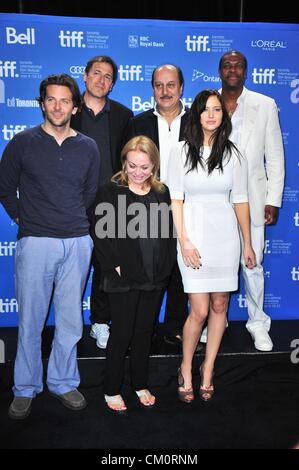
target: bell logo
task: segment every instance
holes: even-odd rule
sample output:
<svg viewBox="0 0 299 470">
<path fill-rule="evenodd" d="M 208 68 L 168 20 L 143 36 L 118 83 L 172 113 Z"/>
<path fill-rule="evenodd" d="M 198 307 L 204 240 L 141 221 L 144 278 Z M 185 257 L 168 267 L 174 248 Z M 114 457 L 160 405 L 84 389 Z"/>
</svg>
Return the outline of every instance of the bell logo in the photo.
<svg viewBox="0 0 299 470">
<path fill-rule="evenodd" d="M 72 48 L 77 48 L 75 47 L 81 48 L 85 48 L 86 46 L 83 42 L 83 31 L 65 31 L 61 30 L 59 35 L 60 43 L 61 47 Z"/>
<path fill-rule="evenodd" d="M 299 227 L 299 212 L 296 212 L 294 216 L 294 220 L 296 228 L 297 227 Z"/>
<path fill-rule="evenodd" d="M 26 33 L 22 33 L 18 34 L 17 33 L 16 29 L 12 27 L 6 27 L 6 36 L 7 44 L 18 44 L 16 43 L 23 45 L 35 45 L 35 29 L 33 28 L 28 28 L 26 29 Z"/>
</svg>

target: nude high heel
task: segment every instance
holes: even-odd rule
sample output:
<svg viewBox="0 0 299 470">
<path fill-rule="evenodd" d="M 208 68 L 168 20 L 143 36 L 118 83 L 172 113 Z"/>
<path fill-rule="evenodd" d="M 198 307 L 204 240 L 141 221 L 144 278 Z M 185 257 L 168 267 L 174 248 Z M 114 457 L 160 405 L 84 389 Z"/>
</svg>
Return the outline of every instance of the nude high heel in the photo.
<svg viewBox="0 0 299 470">
<path fill-rule="evenodd" d="M 206 402 L 210 401 L 213 397 L 214 393 L 214 387 L 213 382 L 207 387 L 206 388 L 203 384 L 203 375 L 202 364 L 200 367 L 200 385 L 199 394 L 201 399 Z M 214 376 L 214 371 L 213 374 Z"/>
<path fill-rule="evenodd" d="M 185 403 L 190 404 L 194 399 L 194 394 L 193 389 L 192 387 L 188 389 L 184 390 L 180 390 L 180 388 L 184 387 L 184 378 L 181 371 L 181 368 L 178 368 L 178 386 L 179 384 L 178 392 L 178 396 L 179 400 Z"/>
</svg>

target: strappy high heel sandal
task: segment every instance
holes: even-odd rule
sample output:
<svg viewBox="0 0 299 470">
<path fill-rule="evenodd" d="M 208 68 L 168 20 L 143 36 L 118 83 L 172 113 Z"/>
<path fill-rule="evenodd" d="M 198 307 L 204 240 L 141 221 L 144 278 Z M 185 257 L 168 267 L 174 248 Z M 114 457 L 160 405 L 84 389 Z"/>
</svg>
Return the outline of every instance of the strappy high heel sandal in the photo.
<svg viewBox="0 0 299 470">
<path fill-rule="evenodd" d="M 123 399 L 121 395 L 117 395 L 113 396 L 104 395 L 106 406 L 108 411 L 116 415 L 120 415 L 125 416 L 127 415 L 127 408 Z"/>
<path fill-rule="evenodd" d="M 207 387 L 206 388 L 203 384 L 203 377 L 202 364 L 200 367 L 200 384 L 199 395 L 202 400 L 206 402 L 210 401 L 212 398 L 214 394 L 214 387 L 213 382 Z M 214 376 L 214 371 L 213 374 Z"/>
<path fill-rule="evenodd" d="M 136 393 L 138 397 L 138 401 L 139 405 L 146 409 L 152 409 L 156 404 L 155 396 L 151 394 L 151 392 L 147 389 L 142 389 L 137 391 L 136 392 Z"/>
<path fill-rule="evenodd" d="M 180 390 L 180 387 L 184 387 L 184 378 L 181 372 L 181 368 L 178 368 L 178 386 L 179 384 L 178 392 L 178 396 L 179 400 L 185 403 L 189 404 L 193 402 L 194 398 L 194 394 L 193 389 L 192 387 L 186 390 Z"/>
</svg>

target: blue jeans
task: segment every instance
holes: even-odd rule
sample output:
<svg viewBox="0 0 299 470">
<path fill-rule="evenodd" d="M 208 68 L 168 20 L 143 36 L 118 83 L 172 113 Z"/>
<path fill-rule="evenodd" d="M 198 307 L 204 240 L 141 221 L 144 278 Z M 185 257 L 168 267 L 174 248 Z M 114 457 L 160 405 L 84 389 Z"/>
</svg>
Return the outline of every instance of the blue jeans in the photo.
<svg viewBox="0 0 299 470">
<path fill-rule="evenodd" d="M 61 239 L 42 237 L 25 237 L 19 240 L 16 247 L 15 268 L 16 294 L 19 310 L 19 328 L 17 354 L 15 362 L 13 391 L 15 396 L 24 397 L 32 397 L 43 391 L 43 370 L 41 352 L 41 336 L 54 287 L 53 299 L 55 312 L 55 333 L 48 365 L 47 376 L 47 385 L 50 391 L 57 394 L 62 394 L 75 389 L 80 384 L 80 379 L 77 362 L 77 342 L 81 339 L 83 329 L 82 306 L 82 297 L 88 273 L 93 243 L 89 235 L 80 237 Z"/>
</svg>

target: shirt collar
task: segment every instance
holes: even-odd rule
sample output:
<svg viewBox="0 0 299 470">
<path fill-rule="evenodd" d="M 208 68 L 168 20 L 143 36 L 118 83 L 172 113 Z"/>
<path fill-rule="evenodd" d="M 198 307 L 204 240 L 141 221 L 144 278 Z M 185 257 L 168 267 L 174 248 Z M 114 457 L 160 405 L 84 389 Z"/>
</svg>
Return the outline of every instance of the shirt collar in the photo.
<svg viewBox="0 0 299 470">
<path fill-rule="evenodd" d="M 247 92 L 248 94 L 248 90 L 244 85 L 243 88 L 241 95 L 238 97 L 237 102 L 238 105 L 240 102 L 244 102 Z M 222 88 L 220 88 L 219 91 L 220 94 L 222 94 Z"/>
<path fill-rule="evenodd" d="M 110 101 L 108 97 L 106 97 L 105 105 L 104 106 L 100 112 L 97 115 L 101 114 L 105 112 L 109 112 L 110 110 L 111 104 L 110 106 Z M 86 104 L 84 100 L 84 93 L 82 96 L 83 103 L 83 107 L 90 113 L 92 112 L 94 114 L 91 108 L 89 108 Z"/>
</svg>

